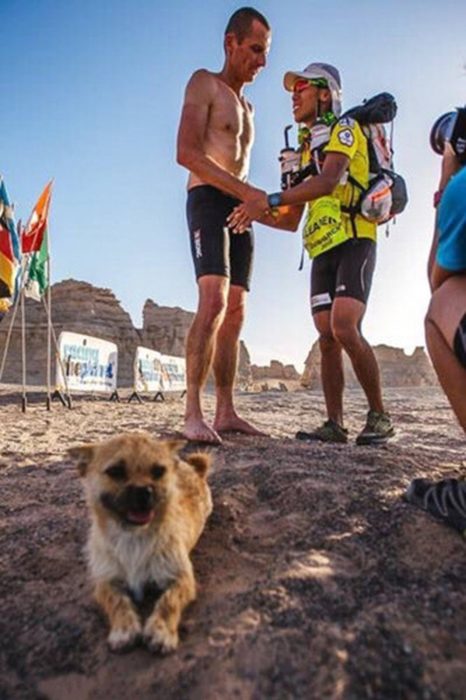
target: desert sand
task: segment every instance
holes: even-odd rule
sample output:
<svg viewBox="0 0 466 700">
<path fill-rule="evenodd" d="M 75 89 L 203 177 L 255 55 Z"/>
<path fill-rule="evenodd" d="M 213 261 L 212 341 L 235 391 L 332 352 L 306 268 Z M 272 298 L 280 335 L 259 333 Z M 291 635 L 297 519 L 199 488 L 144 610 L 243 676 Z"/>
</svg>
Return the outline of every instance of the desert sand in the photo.
<svg viewBox="0 0 466 700">
<path fill-rule="evenodd" d="M 26 414 L 21 413 L 19 395 L 0 393 L 0 521 L 1 525 L 0 616 L 1 623 L 0 692 L 1 700 L 43 699 L 51 700 L 248 699 L 441 700 L 466 698 L 466 544 L 458 533 L 402 500 L 403 493 L 413 477 L 464 477 L 466 473 L 465 439 L 439 388 L 387 390 L 387 404 L 397 427 L 397 436 L 384 447 L 357 447 L 353 441 L 365 418 L 364 398 L 358 391 L 346 392 L 347 424 L 352 440 L 348 445 L 303 444 L 292 438 L 297 429 L 308 429 L 323 418 L 323 402 L 320 392 L 274 392 L 239 395 L 237 402 L 242 414 L 270 433 L 270 437 L 227 436 L 222 446 L 210 449 L 215 461 L 210 479 L 215 508 L 193 556 L 199 598 L 184 613 L 179 651 L 168 657 L 155 656 L 142 647 L 123 655 L 110 654 L 106 645 L 107 625 L 92 600 L 82 551 L 87 531 L 87 515 L 79 477 L 65 450 L 71 445 L 105 438 L 119 431 L 144 429 L 157 436 L 174 436 L 182 424 L 183 402 L 179 400 L 143 404 L 86 399 L 75 400 L 72 411 L 55 402 L 48 413 L 42 398 L 32 396 Z M 212 397 L 207 398 L 208 413 L 212 411 Z"/>
</svg>

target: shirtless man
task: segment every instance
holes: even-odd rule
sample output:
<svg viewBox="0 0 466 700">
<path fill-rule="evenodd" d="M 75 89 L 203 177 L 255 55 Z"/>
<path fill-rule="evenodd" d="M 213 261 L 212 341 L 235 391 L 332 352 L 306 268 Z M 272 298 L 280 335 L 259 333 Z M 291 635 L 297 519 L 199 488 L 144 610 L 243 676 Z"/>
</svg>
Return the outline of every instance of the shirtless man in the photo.
<svg viewBox="0 0 466 700">
<path fill-rule="evenodd" d="M 243 85 L 252 82 L 265 64 L 271 41 L 271 32 L 267 20 L 253 8 L 241 8 L 234 13 L 228 22 L 224 39 L 225 61 L 222 70 L 216 74 L 201 68 L 193 74 L 187 85 L 178 135 L 177 162 L 189 170 L 187 212 L 192 252 L 199 293 L 198 308 L 187 338 L 186 351 L 187 373 L 187 391 L 184 436 L 190 440 L 220 444 L 220 433 L 232 430 L 254 435 L 261 432 L 236 414 L 233 402 L 233 389 L 237 366 L 240 333 L 244 319 L 246 296 L 249 286 L 253 253 L 253 234 L 251 228 L 240 234 L 233 234 L 225 220 L 239 201 L 260 203 L 262 210 L 267 206 L 265 194 L 247 183 L 250 155 L 254 135 L 253 109 L 243 95 Z M 201 392 L 212 365 L 214 370 L 216 389 L 216 413 L 212 426 L 204 420 L 201 403 Z"/>
</svg>

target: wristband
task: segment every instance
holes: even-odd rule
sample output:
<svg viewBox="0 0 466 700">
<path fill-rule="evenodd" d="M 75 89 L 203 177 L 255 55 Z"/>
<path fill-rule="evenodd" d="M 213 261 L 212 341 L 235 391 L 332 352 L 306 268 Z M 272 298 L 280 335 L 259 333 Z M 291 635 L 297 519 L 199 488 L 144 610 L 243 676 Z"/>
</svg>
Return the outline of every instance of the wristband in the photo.
<svg viewBox="0 0 466 700">
<path fill-rule="evenodd" d="M 282 201 L 282 193 L 280 192 L 276 192 L 278 193 L 273 193 L 267 196 L 267 200 L 269 205 L 272 209 L 281 205 Z"/>
<path fill-rule="evenodd" d="M 442 189 L 436 191 L 433 196 L 433 204 L 434 208 L 437 208 L 439 206 L 444 190 Z"/>
</svg>

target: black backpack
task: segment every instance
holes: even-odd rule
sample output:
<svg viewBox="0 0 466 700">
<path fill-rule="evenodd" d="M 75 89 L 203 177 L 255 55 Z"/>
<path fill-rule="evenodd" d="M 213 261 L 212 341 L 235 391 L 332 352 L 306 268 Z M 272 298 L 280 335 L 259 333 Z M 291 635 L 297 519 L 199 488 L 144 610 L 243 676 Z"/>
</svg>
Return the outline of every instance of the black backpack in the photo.
<svg viewBox="0 0 466 700">
<path fill-rule="evenodd" d="M 342 211 L 349 213 L 355 230 L 354 218 L 358 213 L 370 221 L 380 224 L 389 221 L 404 210 L 408 201 L 407 187 L 404 178 L 394 171 L 393 162 L 392 134 L 388 138 L 385 125 L 393 122 L 397 112 L 397 105 L 394 97 L 389 93 L 383 92 L 346 111 L 342 116 L 339 121 L 346 118 L 357 121 L 367 139 L 369 162 L 369 183 L 366 188 L 352 176 L 348 175 L 348 181 L 359 189 L 361 194 L 356 204 L 351 207 L 342 207 Z"/>
</svg>

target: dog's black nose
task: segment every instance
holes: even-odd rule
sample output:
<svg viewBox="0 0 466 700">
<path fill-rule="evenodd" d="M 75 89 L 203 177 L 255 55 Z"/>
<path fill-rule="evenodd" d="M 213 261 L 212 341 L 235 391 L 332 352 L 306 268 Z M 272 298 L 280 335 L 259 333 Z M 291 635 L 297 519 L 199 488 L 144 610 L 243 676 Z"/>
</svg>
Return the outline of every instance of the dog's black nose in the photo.
<svg viewBox="0 0 466 700">
<path fill-rule="evenodd" d="M 127 505 L 130 510 L 139 511 L 143 511 L 150 510 L 154 504 L 154 492 L 152 487 L 148 486 L 141 487 L 137 486 L 129 486 L 127 489 Z"/>
</svg>

